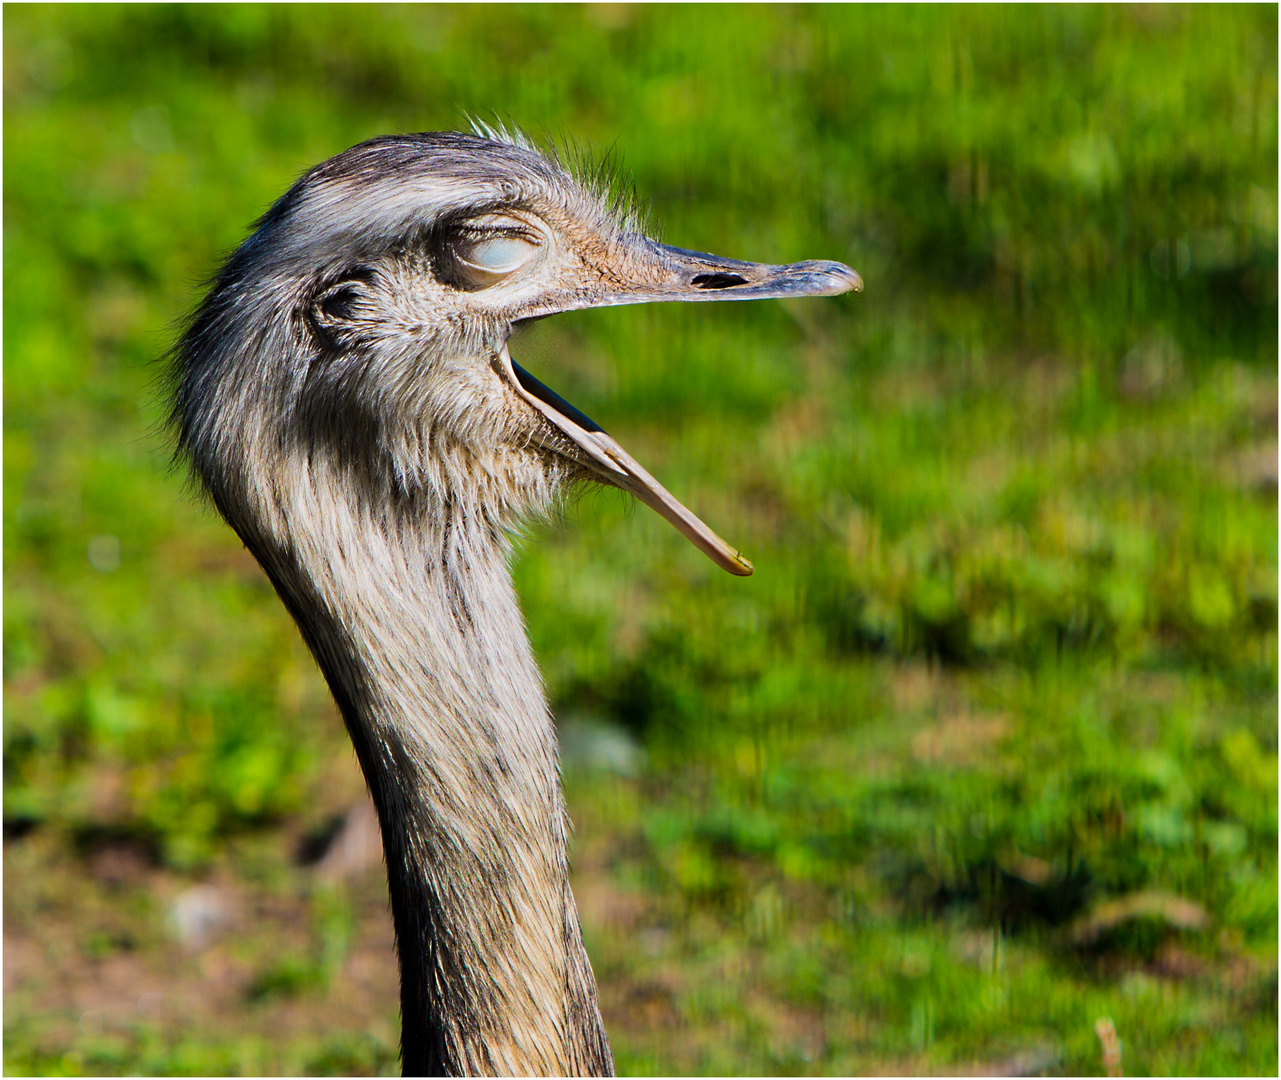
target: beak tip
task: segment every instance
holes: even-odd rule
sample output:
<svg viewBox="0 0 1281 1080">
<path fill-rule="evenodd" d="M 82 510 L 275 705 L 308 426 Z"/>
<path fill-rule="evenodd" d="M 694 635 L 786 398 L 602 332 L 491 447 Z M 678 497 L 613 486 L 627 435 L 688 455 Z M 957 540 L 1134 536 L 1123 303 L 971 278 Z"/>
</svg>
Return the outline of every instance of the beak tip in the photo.
<svg viewBox="0 0 1281 1080">
<path fill-rule="evenodd" d="M 829 272 L 830 276 L 838 283 L 838 287 L 833 291 L 833 295 L 841 294 L 849 292 L 862 293 L 864 286 L 862 278 L 856 271 L 842 263 L 832 263 Z"/>
</svg>

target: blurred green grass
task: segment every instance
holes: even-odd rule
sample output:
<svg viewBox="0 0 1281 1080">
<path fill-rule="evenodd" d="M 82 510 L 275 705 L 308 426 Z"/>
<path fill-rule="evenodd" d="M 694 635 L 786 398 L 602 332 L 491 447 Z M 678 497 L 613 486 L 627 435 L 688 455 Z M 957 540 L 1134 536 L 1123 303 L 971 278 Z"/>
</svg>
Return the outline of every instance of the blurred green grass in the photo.
<svg viewBox="0 0 1281 1080">
<path fill-rule="evenodd" d="M 45 933 L 39 878 L 71 888 L 96 837 L 126 838 L 176 880 L 221 874 L 306 899 L 310 886 L 284 869 L 290 838 L 343 806 L 332 762 L 351 757 L 321 681 L 261 573 L 167 468 L 154 364 L 222 255 L 302 168 L 379 132 L 452 128 L 496 110 L 535 132 L 618 151 L 669 243 L 761 260 L 840 258 L 864 273 L 866 294 L 837 301 L 588 312 L 538 324 L 513 344 L 522 361 L 605 426 L 758 566 L 748 581 L 722 576 L 661 521 L 608 493 L 588 494 L 523 542 L 516 574 L 557 717 L 583 731 L 625 731 L 645 753 L 639 774 L 619 777 L 568 762 L 571 804 L 586 928 L 621 1069 L 634 1072 L 944 1071 L 972 1063 L 1098 1072 L 1097 1016 L 1115 1018 L 1130 1073 L 1276 1073 L 1277 773 L 1277 25 L 1275 8 L 100 7 L 5 9 L 4 803 L 7 941 Z M 266 1043 L 225 1012 L 200 1018 L 200 1029 L 67 1026 L 37 978 L 6 987 L 7 1072 L 379 1071 L 395 1062 L 392 1035 L 327 1030 Z M 247 992 L 318 1010 L 357 915 L 305 899 L 312 941 L 264 953 Z M 123 952 L 165 956 L 160 929 L 138 946 L 93 933 L 54 966 L 73 973 Z M 1112 926 L 1101 912 L 1134 896 L 1158 898 Z"/>
</svg>

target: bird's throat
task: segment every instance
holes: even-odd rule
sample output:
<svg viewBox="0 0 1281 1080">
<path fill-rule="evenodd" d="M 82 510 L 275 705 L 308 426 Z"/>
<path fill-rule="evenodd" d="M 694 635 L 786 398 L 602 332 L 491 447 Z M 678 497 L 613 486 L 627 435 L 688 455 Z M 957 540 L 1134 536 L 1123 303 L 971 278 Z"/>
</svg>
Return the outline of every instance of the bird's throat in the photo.
<svg viewBox="0 0 1281 1080">
<path fill-rule="evenodd" d="M 263 551 L 259 556 L 301 628 L 341 708 L 380 816 L 402 975 L 403 1049 L 405 1074 L 582 1075 L 613 1073 L 610 1052 L 568 882 L 566 822 L 552 723 L 508 570 L 506 544 L 480 516 L 455 506 L 430 508 L 390 529 L 386 518 L 327 492 L 323 475 L 292 493 L 290 534 L 305 536 L 307 523 L 322 522 L 326 543 Z"/>
</svg>

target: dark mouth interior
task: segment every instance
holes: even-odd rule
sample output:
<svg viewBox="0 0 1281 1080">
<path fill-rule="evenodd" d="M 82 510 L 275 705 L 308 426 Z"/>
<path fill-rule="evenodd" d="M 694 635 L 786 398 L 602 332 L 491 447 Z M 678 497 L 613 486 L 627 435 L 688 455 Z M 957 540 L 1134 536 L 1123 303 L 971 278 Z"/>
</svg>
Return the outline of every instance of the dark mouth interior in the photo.
<svg viewBox="0 0 1281 1080">
<path fill-rule="evenodd" d="M 539 399 L 588 432 L 604 432 L 601 427 L 512 360 L 512 367 L 517 379 L 526 392 Z"/>
</svg>

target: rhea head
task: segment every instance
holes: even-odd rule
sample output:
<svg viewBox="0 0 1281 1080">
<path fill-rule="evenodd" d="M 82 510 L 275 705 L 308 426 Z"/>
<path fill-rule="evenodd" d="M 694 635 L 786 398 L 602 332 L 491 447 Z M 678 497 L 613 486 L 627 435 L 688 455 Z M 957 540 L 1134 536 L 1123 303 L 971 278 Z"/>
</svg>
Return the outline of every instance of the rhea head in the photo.
<svg viewBox="0 0 1281 1080">
<path fill-rule="evenodd" d="M 813 261 L 779 266 L 743 262 L 667 246 L 645 236 L 625 207 L 598 186 L 578 179 L 517 135 L 485 129 L 487 137 L 442 133 L 381 137 L 361 144 L 306 172 L 260 221 L 256 230 L 226 264 L 184 340 L 175 411 L 181 442 L 229 521 L 243 523 L 242 502 L 256 503 L 254 518 L 273 518 L 267 473 L 298 456 L 342 461 L 371 497 L 454 505 L 470 502 L 501 531 L 549 502 L 564 482 L 589 478 L 627 490 L 660 513 L 715 562 L 734 574 L 751 574 L 751 565 L 682 505 L 595 423 L 512 361 L 507 342 L 516 323 L 570 310 L 658 301 L 739 300 L 837 294 L 862 288 L 858 275 L 842 263 Z"/>
</svg>

